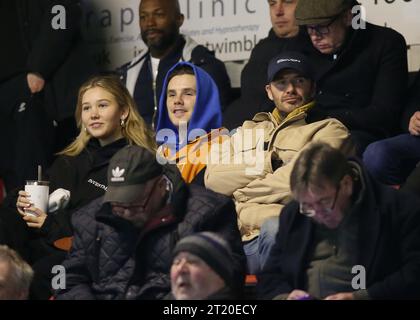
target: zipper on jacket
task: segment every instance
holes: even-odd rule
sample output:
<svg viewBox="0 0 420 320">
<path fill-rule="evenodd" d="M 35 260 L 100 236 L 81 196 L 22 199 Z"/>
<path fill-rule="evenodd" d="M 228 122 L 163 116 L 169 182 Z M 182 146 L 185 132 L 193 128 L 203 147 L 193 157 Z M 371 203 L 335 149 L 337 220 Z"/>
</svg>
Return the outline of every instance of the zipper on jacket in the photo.
<svg viewBox="0 0 420 320">
<path fill-rule="evenodd" d="M 154 74 L 152 59 L 153 59 L 149 51 L 149 59 L 148 61 L 150 73 L 151 73 L 152 81 L 153 100 L 154 104 L 153 109 L 153 113 L 151 125 L 153 130 L 155 129 L 155 123 L 157 112 L 158 104 L 157 91 L 157 87 L 156 82 L 158 77 L 160 61 L 155 72 L 157 74 Z"/>
<path fill-rule="evenodd" d="M 157 112 L 157 105 L 156 88 L 156 80 L 153 76 L 153 72 L 152 70 L 153 83 L 152 87 L 153 91 L 154 105 L 154 109 L 152 119 L 152 128 L 154 131 L 155 127 L 155 123 Z M 156 77 L 157 79 L 157 74 Z"/>
</svg>

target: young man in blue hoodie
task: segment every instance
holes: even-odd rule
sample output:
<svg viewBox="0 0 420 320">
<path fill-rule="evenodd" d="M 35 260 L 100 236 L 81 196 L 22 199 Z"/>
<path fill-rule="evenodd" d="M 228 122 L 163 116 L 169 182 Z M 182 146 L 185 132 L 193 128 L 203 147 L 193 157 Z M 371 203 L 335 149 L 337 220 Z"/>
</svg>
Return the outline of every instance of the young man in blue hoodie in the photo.
<svg viewBox="0 0 420 320">
<path fill-rule="evenodd" d="M 118 71 L 127 88 L 134 98 L 138 106 L 140 115 L 154 128 L 156 128 L 158 116 L 158 99 L 164 90 L 163 81 L 167 73 L 176 62 L 183 61 L 188 61 L 202 68 L 212 76 L 218 87 L 223 107 L 227 107 L 231 100 L 231 86 L 229 77 L 224 63 L 215 57 L 215 54 L 186 35 L 179 33 L 184 21 L 184 16 L 181 12 L 179 0 L 139 0 L 139 22 L 141 37 L 147 48 L 143 50 L 131 61 L 121 67 Z"/>
<path fill-rule="evenodd" d="M 211 146 L 215 144 L 220 145 L 227 130 L 221 128 L 222 115 L 218 89 L 212 77 L 202 69 L 189 62 L 179 62 L 170 69 L 165 80 L 159 104 L 159 115 L 157 125 L 157 142 L 161 145 L 160 151 L 168 161 L 176 163 L 186 183 L 201 183 L 204 170 L 207 164 Z"/>
</svg>

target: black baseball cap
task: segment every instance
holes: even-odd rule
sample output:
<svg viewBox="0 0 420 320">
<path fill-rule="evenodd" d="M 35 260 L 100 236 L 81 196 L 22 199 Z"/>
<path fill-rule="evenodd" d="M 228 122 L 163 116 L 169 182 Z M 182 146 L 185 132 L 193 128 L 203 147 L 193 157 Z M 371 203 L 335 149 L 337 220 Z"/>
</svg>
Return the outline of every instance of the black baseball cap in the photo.
<svg viewBox="0 0 420 320">
<path fill-rule="evenodd" d="M 303 54 L 298 52 L 290 51 L 286 52 L 280 54 L 276 56 L 269 62 L 267 74 L 267 79 L 268 83 L 272 82 L 276 75 L 281 71 L 287 69 L 292 69 L 297 71 L 305 77 L 313 80 L 313 73 L 311 68 L 307 61 L 308 58 Z"/>
<path fill-rule="evenodd" d="M 141 190 L 140 186 L 142 186 L 148 181 L 162 174 L 163 172 L 163 167 L 158 162 L 155 154 L 144 148 L 136 145 L 128 145 L 120 150 L 111 158 L 108 169 L 108 187 L 104 198 L 104 202 L 109 202 L 130 203 L 135 201 L 138 197 Z"/>
</svg>

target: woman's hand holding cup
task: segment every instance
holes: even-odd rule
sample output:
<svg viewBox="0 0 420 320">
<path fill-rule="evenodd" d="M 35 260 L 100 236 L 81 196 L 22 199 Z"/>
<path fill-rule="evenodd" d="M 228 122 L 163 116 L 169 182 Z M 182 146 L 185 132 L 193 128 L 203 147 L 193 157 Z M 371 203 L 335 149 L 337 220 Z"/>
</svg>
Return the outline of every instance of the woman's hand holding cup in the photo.
<svg viewBox="0 0 420 320">
<path fill-rule="evenodd" d="M 16 205 L 17 210 L 29 227 L 37 228 L 41 228 L 45 221 L 47 214 L 42 210 L 33 206 L 33 204 L 30 200 L 30 196 L 28 192 L 21 190 L 18 197 Z"/>
<path fill-rule="evenodd" d="M 35 228 L 41 228 L 44 223 L 47 216 L 47 214 L 39 208 L 31 207 L 30 209 L 32 214 L 27 214 L 23 216 L 23 219 L 26 223 L 28 227 Z"/>
<path fill-rule="evenodd" d="M 19 194 L 16 205 L 18 213 L 19 212 L 22 216 L 26 216 L 25 209 L 31 208 L 32 204 L 30 200 L 30 194 L 22 190 L 17 194 Z"/>
</svg>

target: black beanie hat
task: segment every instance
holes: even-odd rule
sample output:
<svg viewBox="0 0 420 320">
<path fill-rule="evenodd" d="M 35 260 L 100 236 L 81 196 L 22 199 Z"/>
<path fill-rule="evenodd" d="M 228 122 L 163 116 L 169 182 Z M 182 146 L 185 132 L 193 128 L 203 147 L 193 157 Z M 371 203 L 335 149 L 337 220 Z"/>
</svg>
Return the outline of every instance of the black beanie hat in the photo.
<svg viewBox="0 0 420 320">
<path fill-rule="evenodd" d="M 227 241 L 217 234 L 212 232 L 200 232 L 181 239 L 177 244 L 173 252 L 174 259 L 179 252 L 189 252 L 199 257 L 223 279 L 228 287 L 232 288 L 233 282 L 233 259 L 231 249 Z"/>
</svg>

